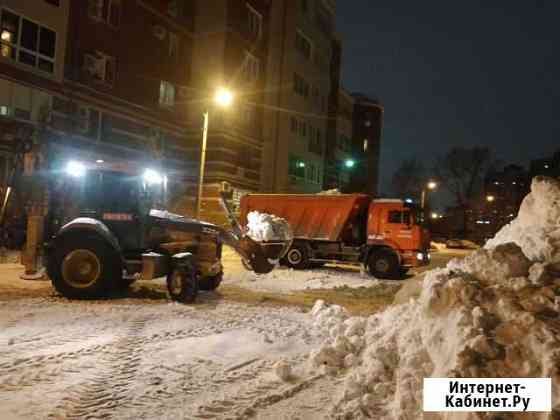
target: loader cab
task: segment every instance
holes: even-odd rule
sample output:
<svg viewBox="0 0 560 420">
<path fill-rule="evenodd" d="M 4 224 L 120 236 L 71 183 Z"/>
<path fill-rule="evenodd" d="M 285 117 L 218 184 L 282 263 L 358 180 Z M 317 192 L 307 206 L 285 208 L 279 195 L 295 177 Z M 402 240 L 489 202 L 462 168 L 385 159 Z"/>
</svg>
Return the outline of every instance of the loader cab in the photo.
<svg viewBox="0 0 560 420">
<path fill-rule="evenodd" d="M 107 226 L 112 233 L 118 238 L 122 248 L 128 250 L 142 249 L 146 234 L 146 221 L 151 209 L 162 207 L 165 195 L 163 179 L 159 179 L 155 171 L 147 171 L 143 172 L 120 168 L 107 165 L 106 167 L 92 166 L 82 169 L 77 167 L 72 170 L 59 171 L 50 205 L 51 213 L 49 228 L 51 235 L 57 232 L 60 227 L 78 217 L 85 217 L 98 220 Z"/>
</svg>

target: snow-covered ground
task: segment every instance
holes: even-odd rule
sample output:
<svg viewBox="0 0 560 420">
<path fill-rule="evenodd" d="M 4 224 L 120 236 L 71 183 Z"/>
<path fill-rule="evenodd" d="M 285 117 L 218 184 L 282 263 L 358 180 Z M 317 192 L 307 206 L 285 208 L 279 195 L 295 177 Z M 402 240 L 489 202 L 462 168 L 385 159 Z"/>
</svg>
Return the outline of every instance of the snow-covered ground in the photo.
<svg viewBox="0 0 560 420">
<path fill-rule="evenodd" d="M 154 300 L 133 298 L 110 301 L 72 302 L 52 296 L 2 299 L 0 313 L 0 419 L 74 418 L 173 419 L 244 418 L 250 414 L 257 418 L 322 418 L 330 399 L 329 390 L 334 386 L 331 381 L 304 368 L 308 351 L 319 342 L 320 334 L 313 331 L 309 316 L 295 309 L 248 306 L 220 302 L 210 294 L 202 295 L 199 304 L 190 306 L 170 303 L 161 299 Z M 277 375 L 279 366 L 295 367 L 287 382 Z"/>
</svg>

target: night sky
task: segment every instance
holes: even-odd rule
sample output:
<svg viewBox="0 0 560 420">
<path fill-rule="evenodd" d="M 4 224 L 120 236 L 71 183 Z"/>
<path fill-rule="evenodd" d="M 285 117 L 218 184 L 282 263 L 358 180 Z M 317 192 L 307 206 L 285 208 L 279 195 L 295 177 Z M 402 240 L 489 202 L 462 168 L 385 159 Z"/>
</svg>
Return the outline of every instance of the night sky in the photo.
<svg viewBox="0 0 560 420">
<path fill-rule="evenodd" d="M 529 159 L 544 157 L 559 148 L 560 117 L 558 113 L 560 106 L 560 2 L 554 0 L 494 1 L 390 1 L 353 0 L 337 2 L 337 26 L 343 41 L 343 86 L 350 91 L 360 91 L 380 99 L 385 106 L 385 116 L 381 160 L 381 191 L 391 192 L 390 177 L 402 159 L 416 156 L 431 165 L 434 156 L 453 146 L 483 145 L 492 148 L 498 158 L 507 163 L 519 163 L 527 166 Z"/>
</svg>

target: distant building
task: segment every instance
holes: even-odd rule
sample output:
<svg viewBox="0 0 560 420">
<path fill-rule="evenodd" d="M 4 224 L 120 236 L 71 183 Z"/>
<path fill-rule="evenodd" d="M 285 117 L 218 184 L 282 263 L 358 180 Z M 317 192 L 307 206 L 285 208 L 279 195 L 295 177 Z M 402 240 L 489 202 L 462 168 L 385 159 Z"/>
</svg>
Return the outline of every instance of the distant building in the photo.
<svg viewBox="0 0 560 420">
<path fill-rule="evenodd" d="M 333 42 L 337 37 L 335 30 L 335 18 L 336 2 L 332 0 L 276 0 L 271 3 L 270 37 L 265 90 L 265 101 L 267 108 L 264 119 L 265 156 L 264 160 L 262 190 L 269 192 L 299 192 L 313 193 L 322 190 L 325 168 L 326 140 L 329 127 L 329 109 L 333 86 L 337 85 L 339 75 L 340 53 L 335 51 Z"/>
<path fill-rule="evenodd" d="M 560 151 L 557 151 L 555 154 L 548 158 L 537 159 L 530 162 L 529 171 L 529 175 L 530 179 L 540 175 L 545 176 L 556 177 L 560 177 Z"/>
<path fill-rule="evenodd" d="M 362 94 L 355 93 L 353 96 L 355 101 L 353 112 L 353 152 L 356 160 L 356 164 L 351 176 L 350 191 L 367 193 L 376 196 L 378 191 L 380 150 L 383 122 L 383 115 L 384 109 L 380 102 L 370 98 Z"/>
</svg>

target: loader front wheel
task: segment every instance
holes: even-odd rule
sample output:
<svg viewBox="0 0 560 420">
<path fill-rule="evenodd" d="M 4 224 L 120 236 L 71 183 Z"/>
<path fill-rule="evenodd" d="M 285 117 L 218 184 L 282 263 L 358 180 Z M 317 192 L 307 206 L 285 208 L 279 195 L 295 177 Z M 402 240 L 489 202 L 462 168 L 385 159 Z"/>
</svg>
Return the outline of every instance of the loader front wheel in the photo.
<svg viewBox="0 0 560 420">
<path fill-rule="evenodd" d="M 177 302 L 186 303 L 193 303 L 196 299 L 199 290 L 198 279 L 194 270 L 189 267 L 184 267 L 176 267 L 167 277 L 167 286 L 170 297 Z"/>
<path fill-rule="evenodd" d="M 87 236 L 83 237 L 67 237 L 54 252 L 53 256 L 49 258 L 48 271 L 49 276 L 55 289 L 65 297 L 77 299 L 88 299 L 105 297 L 109 294 L 112 285 L 119 281 L 122 273 L 121 263 L 118 255 L 109 245 L 99 238 Z"/>
</svg>

